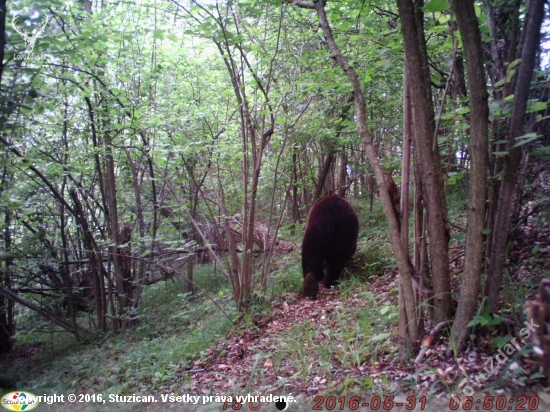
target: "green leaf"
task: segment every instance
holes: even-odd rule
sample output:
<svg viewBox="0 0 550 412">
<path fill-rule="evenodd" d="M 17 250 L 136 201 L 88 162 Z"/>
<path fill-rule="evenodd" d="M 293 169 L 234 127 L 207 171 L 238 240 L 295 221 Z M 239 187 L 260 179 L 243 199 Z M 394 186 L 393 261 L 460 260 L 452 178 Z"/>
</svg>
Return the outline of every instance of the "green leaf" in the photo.
<svg viewBox="0 0 550 412">
<path fill-rule="evenodd" d="M 164 39 L 164 30 L 160 29 L 156 29 L 153 34 L 153 38 L 156 39 L 160 40 Z"/>
<path fill-rule="evenodd" d="M 509 64 L 508 68 L 507 69 L 507 70 L 511 70 L 513 69 L 521 63 L 521 59 L 517 59 L 515 60 Z"/>
<path fill-rule="evenodd" d="M 383 315 L 385 315 L 391 308 L 391 306 L 390 305 L 386 305 L 384 306 L 380 309 L 380 313 Z"/>
<path fill-rule="evenodd" d="M 527 113 L 532 113 L 534 112 L 546 110 L 547 106 L 547 102 L 543 102 L 537 101 L 539 102 L 531 102 L 528 107 L 527 109 Z"/>
<path fill-rule="evenodd" d="M 510 337 L 503 337 L 499 336 L 494 339 L 492 343 L 494 346 L 500 349 L 501 349 L 513 339 Z"/>
<path fill-rule="evenodd" d="M 424 7 L 424 11 L 427 12 L 431 12 L 433 13 L 445 11 L 449 10 L 451 6 L 447 1 L 443 0 L 431 0 L 431 1 L 427 3 Z"/>
<path fill-rule="evenodd" d="M 24 105 L 20 105 L 20 109 L 23 114 L 28 114 L 32 113 L 33 109 L 31 107 Z"/>
<path fill-rule="evenodd" d="M 465 115 L 470 113 L 470 107 L 461 107 L 456 109 L 455 112 L 458 115 Z"/>
<path fill-rule="evenodd" d="M 475 9 L 475 13 L 477 18 L 481 18 L 479 17 L 483 14 L 482 13 L 481 7 L 480 7 L 477 5 L 474 6 Z"/>
<path fill-rule="evenodd" d="M 448 31 L 448 27 L 447 26 L 437 25 L 439 26 L 435 26 L 428 29 L 431 33 L 438 34 L 445 33 Z"/>
<path fill-rule="evenodd" d="M 385 340 L 391 336 L 391 334 L 389 333 L 383 333 L 373 337 L 368 340 L 370 342 L 376 342 Z"/>
<path fill-rule="evenodd" d="M 342 24 L 341 24 L 339 28 L 341 31 L 345 31 L 344 32 L 349 30 L 353 24 L 352 22 L 346 22 Z"/>
<path fill-rule="evenodd" d="M 202 23 L 204 24 L 200 24 L 198 28 L 202 34 L 208 37 L 211 37 L 213 33 L 211 28 L 209 24 L 208 24 Z"/>
<path fill-rule="evenodd" d="M 483 315 L 477 315 L 469 322 L 467 326 L 470 327 L 478 326 L 479 325 L 483 326 L 492 325 L 497 325 L 501 323 L 503 319 L 499 318 L 493 319 L 491 315 L 485 314 Z"/>
<path fill-rule="evenodd" d="M 446 25 L 450 20 L 451 18 L 452 17 L 448 14 L 440 13 L 437 18 L 438 22 L 442 25 Z"/>
<path fill-rule="evenodd" d="M 532 155 L 540 157 L 544 159 L 550 160 L 550 146 L 548 147 L 544 147 L 532 152 Z"/>
<path fill-rule="evenodd" d="M 517 147 L 522 146 L 535 140 L 543 136 L 535 133 L 528 133 L 526 134 L 516 138 L 516 142 L 514 146 L 515 147 Z"/>
<path fill-rule="evenodd" d="M 497 82 L 496 82 L 494 86 L 498 88 L 499 87 L 500 87 L 504 86 L 507 82 L 507 78 L 505 78 L 501 80 Z"/>
</svg>

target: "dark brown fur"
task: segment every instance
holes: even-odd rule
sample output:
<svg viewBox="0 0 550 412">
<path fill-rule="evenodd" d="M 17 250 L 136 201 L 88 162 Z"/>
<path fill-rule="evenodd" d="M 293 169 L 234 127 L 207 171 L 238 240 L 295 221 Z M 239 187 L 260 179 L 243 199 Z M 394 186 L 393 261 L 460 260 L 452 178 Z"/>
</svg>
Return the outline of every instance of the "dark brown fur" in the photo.
<svg viewBox="0 0 550 412">
<path fill-rule="evenodd" d="M 336 283 L 346 263 L 356 251 L 359 228 L 359 223 L 357 215 L 351 204 L 345 198 L 335 195 L 331 195 L 320 199 L 314 206 L 309 214 L 308 221 L 302 244 L 302 263 L 304 279 L 304 294 L 309 297 L 316 298 L 319 290 L 318 282 L 323 281 L 325 287 L 329 288 Z"/>
</svg>

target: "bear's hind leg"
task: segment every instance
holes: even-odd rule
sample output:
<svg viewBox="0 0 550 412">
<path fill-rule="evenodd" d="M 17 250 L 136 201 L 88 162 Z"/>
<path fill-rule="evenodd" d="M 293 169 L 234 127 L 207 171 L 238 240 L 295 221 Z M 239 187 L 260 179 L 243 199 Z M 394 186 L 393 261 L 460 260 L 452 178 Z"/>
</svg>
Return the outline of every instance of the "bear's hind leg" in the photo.
<svg viewBox="0 0 550 412">
<path fill-rule="evenodd" d="M 334 259 L 332 260 L 326 260 L 326 269 L 324 272 L 324 276 L 323 283 L 326 288 L 329 289 L 334 286 L 338 283 L 338 279 L 346 263 L 340 259 Z"/>
</svg>

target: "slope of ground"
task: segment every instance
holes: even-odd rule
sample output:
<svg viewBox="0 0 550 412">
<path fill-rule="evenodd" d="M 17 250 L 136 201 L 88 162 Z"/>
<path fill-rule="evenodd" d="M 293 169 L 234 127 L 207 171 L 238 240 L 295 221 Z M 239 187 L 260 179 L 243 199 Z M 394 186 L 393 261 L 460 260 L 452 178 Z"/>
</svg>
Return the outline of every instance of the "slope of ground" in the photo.
<svg viewBox="0 0 550 412">
<path fill-rule="evenodd" d="M 335 290 L 323 290 L 318 300 L 306 300 L 299 293 L 301 279 L 298 252 L 277 259 L 274 279 L 285 293 L 273 293 L 273 298 L 260 300 L 259 309 L 242 317 L 235 311 L 227 282 L 209 266 L 197 269 L 196 279 L 210 294 L 186 295 L 177 281 L 148 287 L 136 327 L 117 336 L 106 336 L 100 341 L 78 346 L 64 334 L 30 314 L 25 315 L 29 324 L 18 337 L 18 349 L 2 360 L 0 382 L 7 389 L 25 389 L 37 393 L 92 393 L 128 395 L 186 395 L 201 396 L 292 395 L 297 401 L 288 410 L 310 410 L 314 404 L 333 395 L 344 403 L 333 406 L 337 410 L 350 410 L 353 395 L 365 398 L 394 396 L 404 404 L 391 410 L 406 410 L 411 400 L 418 402 L 424 396 L 433 405 L 447 405 L 453 394 L 463 400 L 474 390 L 480 400 L 488 396 L 512 398 L 540 396 L 538 410 L 550 410 L 550 395 L 545 393 L 547 384 L 528 338 L 520 335 L 527 326 L 523 307 L 525 300 L 534 299 L 540 278 L 550 277 L 550 234 L 542 206 L 532 214 L 533 203 L 526 203 L 519 226 L 514 230 L 504 288 L 503 319 L 480 313 L 475 320 L 472 345 L 461 355 L 456 352 L 445 328 L 441 328 L 417 364 L 398 365 L 397 306 L 398 277 L 387 257 L 391 256 L 381 228 L 369 228 L 370 244 L 362 243 L 350 269 L 354 275 Z M 223 410 L 223 403 L 208 402 L 200 405 L 185 403 L 115 405 L 120 410 Z M 454 291 L 458 297 L 463 250 L 460 245 L 460 231 L 455 231 L 452 251 Z M 108 410 L 98 405 L 56 405 L 43 410 Z M 425 336 L 436 326 L 426 323 Z M 324 401 L 322 411 L 331 407 Z M 417 404 L 415 410 L 428 410 Z M 357 410 L 368 410 L 360 404 Z"/>
</svg>

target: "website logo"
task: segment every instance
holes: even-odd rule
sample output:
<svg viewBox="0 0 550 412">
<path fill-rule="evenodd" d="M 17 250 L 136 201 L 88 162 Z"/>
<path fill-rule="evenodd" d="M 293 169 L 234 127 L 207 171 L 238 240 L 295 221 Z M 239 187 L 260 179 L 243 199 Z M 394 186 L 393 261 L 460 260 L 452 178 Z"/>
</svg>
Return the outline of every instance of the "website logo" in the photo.
<svg viewBox="0 0 550 412">
<path fill-rule="evenodd" d="M 9 411 L 30 411 L 36 408 L 39 404 L 37 396 L 30 392 L 17 391 L 15 392 L 10 392 L 6 394 L 0 398 L 0 405 L 5 409 Z"/>
<path fill-rule="evenodd" d="M 30 58 L 34 60 L 43 58 L 43 55 L 32 55 L 37 40 L 42 33 L 44 33 L 46 27 L 50 20 L 50 16 L 47 16 L 43 24 L 38 24 L 32 31 L 29 35 L 24 27 L 20 27 L 16 24 L 15 20 L 17 16 L 14 15 L 12 18 L 12 27 L 22 38 L 25 41 L 26 45 L 25 51 L 16 55 L 16 59 L 26 59 Z"/>
</svg>

